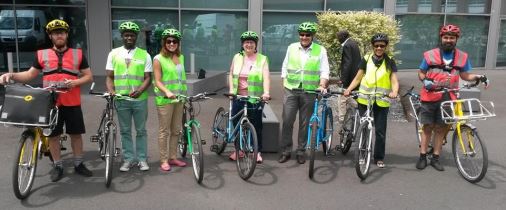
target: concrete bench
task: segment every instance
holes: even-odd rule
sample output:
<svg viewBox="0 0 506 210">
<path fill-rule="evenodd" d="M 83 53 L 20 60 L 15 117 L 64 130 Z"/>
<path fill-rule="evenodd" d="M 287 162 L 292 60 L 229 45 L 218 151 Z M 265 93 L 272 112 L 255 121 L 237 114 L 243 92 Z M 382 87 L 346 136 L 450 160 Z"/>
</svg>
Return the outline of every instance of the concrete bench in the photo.
<svg viewBox="0 0 506 210">
<path fill-rule="evenodd" d="M 274 113 L 272 109 L 269 104 L 266 104 L 263 111 L 265 115 L 263 119 L 263 129 L 262 134 L 263 142 L 263 147 L 262 152 L 268 152 L 277 153 L 279 150 L 280 128 L 280 122 Z"/>
<path fill-rule="evenodd" d="M 208 71 L 205 78 L 203 79 L 197 79 L 197 75 L 195 73 L 194 75 L 190 74 L 187 75 L 187 79 L 188 95 L 194 95 L 203 92 L 211 92 L 219 90 L 223 88 L 227 87 L 227 71 Z"/>
</svg>

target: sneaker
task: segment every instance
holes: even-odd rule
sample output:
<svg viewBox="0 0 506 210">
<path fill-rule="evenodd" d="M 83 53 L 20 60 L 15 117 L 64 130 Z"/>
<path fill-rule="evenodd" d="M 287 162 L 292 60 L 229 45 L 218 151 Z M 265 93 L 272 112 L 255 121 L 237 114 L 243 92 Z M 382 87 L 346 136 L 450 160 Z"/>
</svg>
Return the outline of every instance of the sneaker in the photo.
<svg viewBox="0 0 506 210">
<path fill-rule="evenodd" d="M 385 168 L 385 164 L 384 161 L 380 160 L 376 161 L 377 166 L 380 168 Z"/>
<path fill-rule="evenodd" d="M 74 167 L 76 173 L 86 177 L 91 177 L 93 175 L 91 171 L 88 169 L 87 168 L 83 163 L 78 164 L 80 165 Z"/>
<path fill-rule="evenodd" d="M 230 160 L 235 161 L 236 159 L 236 152 L 234 151 L 229 157 Z M 245 155 L 244 152 L 240 151 L 240 156 L 239 154 L 240 158 L 244 158 Z"/>
<path fill-rule="evenodd" d="M 144 171 L 148 171 L 150 169 L 148 163 L 145 161 L 139 161 L 138 166 L 139 166 L 139 170 Z"/>
<path fill-rule="evenodd" d="M 444 171 L 444 167 L 440 164 L 439 158 L 432 158 L 430 162 L 430 165 L 434 167 L 436 170 L 440 171 Z"/>
<path fill-rule="evenodd" d="M 427 161 L 426 157 L 420 157 L 417 162 L 416 164 L 416 168 L 420 170 L 423 170 L 427 165 Z"/>
<path fill-rule="evenodd" d="M 257 163 L 261 164 L 263 161 L 263 157 L 262 159 L 261 154 L 262 153 L 258 152 L 257 157 Z"/>
<path fill-rule="evenodd" d="M 187 165 L 186 162 L 176 159 L 172 159 L 174 160 L 169 160 L 169 164 L 174 165 L 180 167 L 185 167 Z"/>
<path fill-rule="evenodd" d="M 120 166 L 120 170 L 121 172 L 125 172 L 129 171 L 130 167 L 131 167 L 131 163 L 128 161 L 124 161 L 121 167 Z"/>
<path fill-rule="evenodd" d="M 55 167 L 51 170 L 50 174 L 50 178 L 52 182 L 56 182 L 60 180 L 62 177 L 63 179 L 63 167 L 61 166 L 53 166 Z"/>
</svg>

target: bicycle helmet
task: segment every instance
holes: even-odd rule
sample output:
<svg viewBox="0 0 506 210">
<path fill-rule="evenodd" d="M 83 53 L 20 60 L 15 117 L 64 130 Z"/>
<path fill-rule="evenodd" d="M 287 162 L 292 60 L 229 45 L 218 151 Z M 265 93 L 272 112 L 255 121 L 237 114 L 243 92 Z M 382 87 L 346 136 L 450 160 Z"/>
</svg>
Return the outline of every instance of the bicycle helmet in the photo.
<svg viewBox="0 0 506 210">
<path fill-rule="evenodd" d="M 305 32 L 313 34 L 316 33 L 317 29 L 317 25 L 315 23 L 309 22 L 304 22 L 300 24 L 298 28 L 298 32 L 300 33 L 301 32 Z"/>
<path fill-rule="evenodd" d="M 243 42 L 247 40 L 251 40 L 255 42 L 255 43 L 257 42 L 259 38 L 257 33 L 253 31 L 247 31 L 243 33 L 242 33 L 240 38 L 241 40 L 241 42 Z"/>
<path fill-rule="evenodd" d="M 126 21 L 126 22 L 121 23 L 119 27 L 118 28 L 121 34 L 122 33 L 126 31 L 130 31 L 136 33 L 136 34 L 140 32 L 140 27 L 135 23 L 130 21 Z"/>
<path fill-rule="evenodd" d="M 388 35 L 383 33 L 378 33 L 374 35 L 373 35 L 371 39 L 371 44 L 374 44 L 376 42 L 382 41 L 386 43 L 388 46 L 389 40 Z"/>
<path fill-rule="evenodd" d="M 182 36 L 180 32 L 176 29 L 172 28 L 168 29 L 165 29 L 162 33 L 162 39 L 166 39 L 168 37 L 173 37 L 179 40 L 180 40 Z"/>
<path fill-rule="evenodd" d="M 59 19 L 55 19 L 51 21 L 46 25 L 46 32 L 49 33 L 50 33 L 55 30 L 63 30 L 67 32 L 69 31 L 69 25 L 64 21 Z"/>
<path fill-rule="evenodd" d="M 449 24 L 444 26 L 440 29 L 440 37 L 444 35 L 453 35 L 457 37 L 457 38 L 460 37 L 461 32 L 459 27 L 455 25 Z"/>
</svg>

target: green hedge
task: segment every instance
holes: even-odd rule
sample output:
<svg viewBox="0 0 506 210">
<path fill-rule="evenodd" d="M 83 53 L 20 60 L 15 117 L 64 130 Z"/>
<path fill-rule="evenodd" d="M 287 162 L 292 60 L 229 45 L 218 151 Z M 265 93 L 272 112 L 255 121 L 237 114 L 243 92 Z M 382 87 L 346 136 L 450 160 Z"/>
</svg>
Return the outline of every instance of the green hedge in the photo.
<svg viewBox="0 0 506 210">
<path fill-rule="evenodd" d="M 375 34 L 380 32 L 388 35 L 390 39 L 389 46 L 387 49 L 387 53 L 391 55 L 395 55 L 395 44 L 399 42 L 400 38 L 399 32 L 400 30 L 400 23 L 392 17 L 379 12 L 355 11 L 341 12 L 327 11 L 316 14 L 318 21 L 318 30 L 316 36 L 318 40 L 328 51 L 329 62 L 332 76 L 340 75 L 338 68 L 341 59 L 340 44 L 337 39 L 336 33 L 340 30 L 347 30 L 352 38 L 358 42 L 362 55 L 366 52 L 371 52 L 370 38 Z M 397 58 L 396 62 L 400 62 Z"/>
</svg>

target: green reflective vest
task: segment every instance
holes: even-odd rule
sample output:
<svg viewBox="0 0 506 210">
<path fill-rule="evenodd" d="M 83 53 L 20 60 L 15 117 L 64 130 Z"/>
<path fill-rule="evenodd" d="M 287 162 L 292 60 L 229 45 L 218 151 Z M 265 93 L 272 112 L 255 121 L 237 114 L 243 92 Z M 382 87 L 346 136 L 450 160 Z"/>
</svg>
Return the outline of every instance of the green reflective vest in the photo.
<svg viewBox="0 0 506 210">
<path fill-rule="evenodd" d="M 261 97 L 263 93 L 263 67 L 267 61 L 267 57 L 259 53 L 258 52 L 255 63 L 252 65 L 248 74 L 247 83 L 248 81 L 248 95 L 251 96 Z M 233 94 L 237 94 L 238 91 L 239 75 L 242 69 L 245 57 L 238 52 L 234 57 L 233 62 L 234 60 L 233 79 Z"/>
<path fill-rule="evenodd" d="M 123 47 L 119 47 L 112 50 L 112 61 L 114 73 L 114 88 L 117 94 L 127 95 L 131 92 L 138 89 L 144 81 L 145 68 L 147 56 L 147 52 L 143 49 L 137 47 L 133 56 L 128 65 L 124 57 L 116 56 Z M 148 94 L 145 90 L 137 99 L 141 100 L 145 100 L 148 98 Z"/>
<path fill-rule="evenodd" d="M 292 43 L 288 48 L 288 58 L 287 73 L 286 77 L 284 81 L 284 87 L 291 90 L 291 89 L 298 88 L 301 83 L 304 90 L 315 90 L 318 88 L 320 80 L 320 62 L 321 46 L 313 42 L 311 46 L 311 51 L 309 57 L 304 66 L 302 66 L 300 56 L 301 58 L 301 52 L 299 48 L 301 47 L 300 43 Z"/>
<path fill-rule="evenodd" d="M 389 94 L 391 91 L 391 82 L 390 77 L 392 72 L 391 69 L 387 69 L 386 64 L 386 59 L 383 59 L 381 66 L 377 67 L 372 59 L 372 54 L 363 56 L 367 62 L 367 66 L 365 70 L 365 74 L 362 79 L 360 84 L 359 91 L 361 93 L 384 92 L 382 93 Z M 378 97 L 375 101 L 376 104 L 381 107 L 389 107 L 390 103 L 388 99 Z M 359 96 L 357 102 L 364 105 L 368 104 L 366 96 Z"/>
<path fill-rule="evenodd" d="M 184 56 L 181 54 L 179 57 L 179 61 L 182 67 L 181 75 L 179 76 L 176 68 L 176 64 L 174 64 L 171 58 L 167 58 L 163 56 L 158 56 L 158 60 L 159 60 L 162 72 L 162 76 L 161 81 L 166 89 L 170 90 L 173 94 L 181 94 L 186 95 L 187 93 L 186 74 L 184 68 Z M 160 106 L 172 103 L 180 102 L 176 99 L 171 99 L 165 98 L 166 95 L 155 86 L 157 85 L 152 85 L 154 86 L 155 100 L 156 105 Z"/>
</svg>

